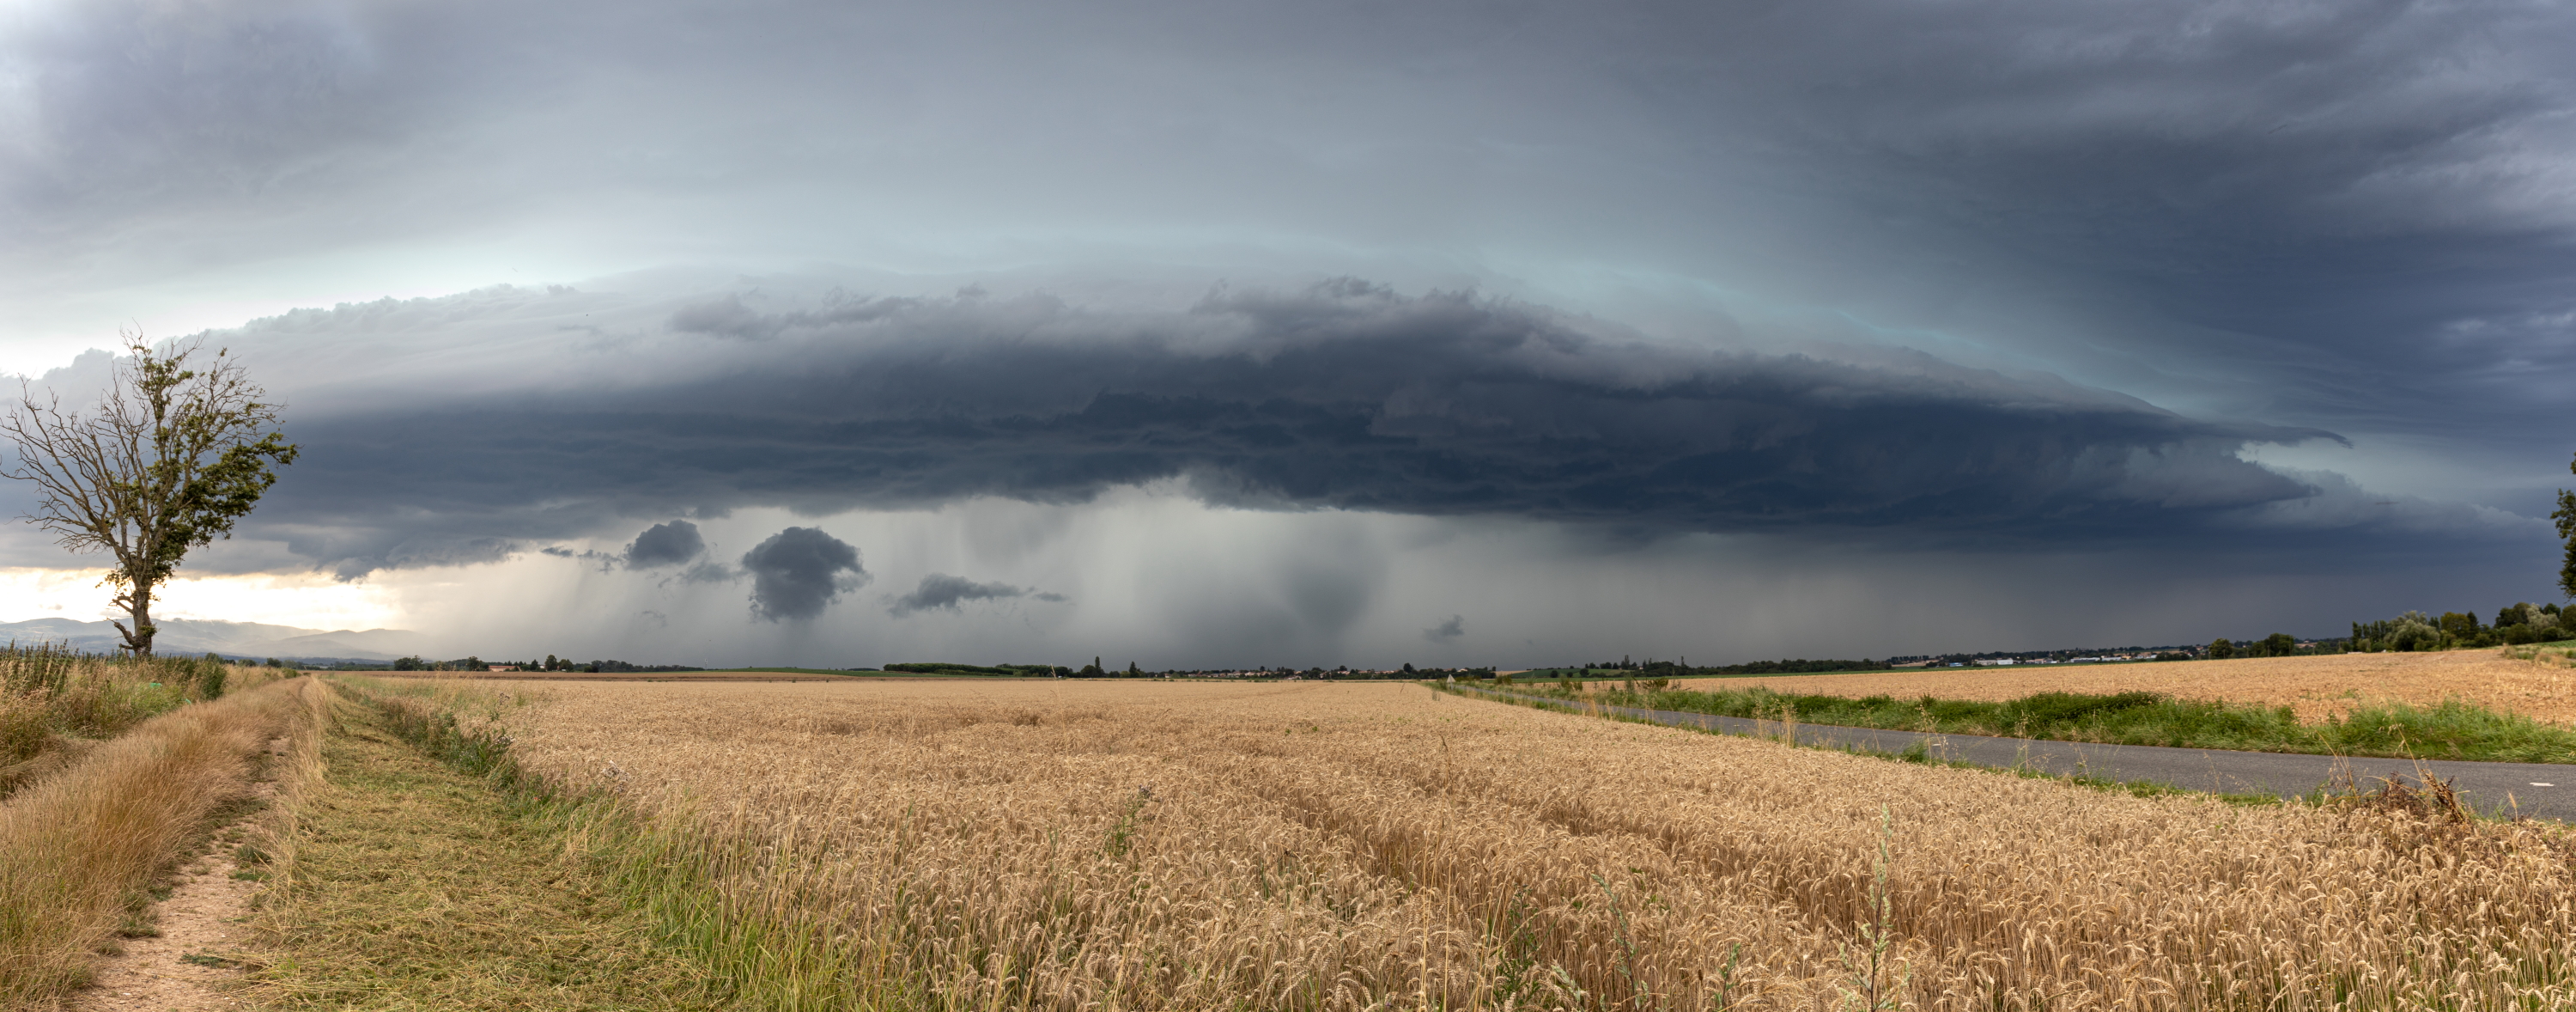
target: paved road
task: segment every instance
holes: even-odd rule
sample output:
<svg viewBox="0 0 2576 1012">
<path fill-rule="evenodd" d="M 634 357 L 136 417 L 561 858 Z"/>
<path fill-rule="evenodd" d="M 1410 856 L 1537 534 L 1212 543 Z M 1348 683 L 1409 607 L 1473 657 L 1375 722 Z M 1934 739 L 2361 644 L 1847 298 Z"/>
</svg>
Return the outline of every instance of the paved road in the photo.
<svg viewBox="0 0 2576 1012">
<path fill-rule="evenodd" d="M 2197 790 L 2299 796 L 2336 781 L 2340 762 L 2365 786 L 2389 776 L 2416 783 L 2419 764 L 2410 760 L 2361 757 L 2338 759 L 2325 756 L 2003 738 L 1800 724 L 1795 738 L 1802 744 L 1900 754 L 1921 744 L 1933 758 L 2006 768 L 2021 766 L 2060 775 L 2082 775 L 2116 782 L 2153 782 Z M 2426 760 L 2419 765 L 2433 777 L 2446 781 L 2479 811 L 2516 811 L 2526 816 L 2576 822 L 2576 765 Z M 1606 705 L 1602 710 L 1626 717 L 1729 734 L 1779 736 L 1780 722 Z"/>
</svg>

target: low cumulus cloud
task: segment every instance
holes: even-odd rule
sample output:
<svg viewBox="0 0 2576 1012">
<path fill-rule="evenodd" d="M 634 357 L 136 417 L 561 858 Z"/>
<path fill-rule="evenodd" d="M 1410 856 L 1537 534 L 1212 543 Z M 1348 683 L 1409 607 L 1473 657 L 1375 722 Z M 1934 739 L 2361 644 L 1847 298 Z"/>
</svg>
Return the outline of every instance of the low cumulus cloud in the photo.
<svg viewBox="0 0 2576 1012">
<path fill-rule="evenodd" d="M 648 568 L 686 563 L 696 558 L 706 550 L 706 543 L 697 526 L 687 520 L 675 520 L 650 527 L 636 538 L 624 552 L 630 568 Z"/>
<path fill-rule="evenodd" d="M 1445 645 L 1457 642 L 1465 634 L 1465 623 L 1462 615 L 1453 615 L 1434 626 L 1423 630 L 1424 638 L 1431 642 Z"/>
<path fill-rule="evenodd" d="M 872 578 L 863 568 L 858 549 L 817 528 L 789 527 L 765 540 L 743 556 L 740 567 L 754 578 L 751 598 L 753 615 L 769 621 L 808 621 L 816 617 L 842 593 L 859 588 Z"/>
<path fill-rule="evenodd" d="M 888 613 L 896 617 L 904 617 L 922 611 L 938 609 L 960 611 L 962 602 L 1028 597 L 1035 600 L 1057 602 L 1066 600 L 1061 594 L 1048 593 L 1004 583 L 980 583 L 963 577 L 933 573 L 924 577 L 913 592 L 894 598 Z"/>
</svg>

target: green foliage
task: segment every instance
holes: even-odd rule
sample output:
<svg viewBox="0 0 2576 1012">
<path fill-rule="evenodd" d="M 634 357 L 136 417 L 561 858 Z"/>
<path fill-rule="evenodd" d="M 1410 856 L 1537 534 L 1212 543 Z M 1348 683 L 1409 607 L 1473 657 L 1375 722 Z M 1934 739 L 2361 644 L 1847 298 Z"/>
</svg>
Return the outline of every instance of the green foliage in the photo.
<svg viewBox="0 0 2576 1012">
<path fill-rule="evenodd" d="M 201 699 L 213 699 L 221 697 L 225 690 L 229 672 L 229 665 L 220 655 L 210 652 L 193 664 L 192 681 Z"/>
<path fill-rule="evenodd" d="M 2209 659 L 2232 659 L 2236 654 L 2236 649 L 2231 640 L 2220 638 L 2212 641 L 2206 649 L 2205 656 Z"/>
<path fill-rule="evenodd" d="M 2555 604 L 2534 605 L 2527 602 L 2518 602 L 2499 611 L 2492 633 L 2498 642 L 2507 645 L 2523 645 L 2547 642 L 2565 638 L 2569 631 Z"/>
<path fill-rule="evenodd" d="M 2493 626 L 2482 625 L 2474 613 L 2447 612 L 2437 618 L 2413 610 L 2391 620 L 2353 623 L 2351 649 L 2362 652 L 2423 651 L 2546 643 L 2568 638 L 2572 630 L 2557 605 L 2518 602 L 2498 610 Z"/>
<path fill-rule="evenodd" d="M 2568 598 L 2576 598 L 2576 491 L 2562 489 L 2558 493 L 2557 508 L 2551 515 L 2559 537 L 2566 543 L 2559 584 L 2562 595 Z M 2576 461 L 2571 461 L 2570 472 L 2576 472 Z"/>
<path fill-rule="evenodd" d="M 2429 708 L 2400 703 L 2378 704 L 2358 707 L 2339 720 L 2329 721 L 2319 732 L 2319 737 L 2344 754 L 2541 763 L 2576 762 L 2576 734 L 2517 714 L 2495 710 L 2452 698 Z"/>
<path fill-rule="evenodd" d="M 15 788 L 20 776 L 8 768 L 44 755 L 78 747 L 81 741 L 111 739 L 144 720 L 196 700 L 218 698 L 225 690 L 227 669 L 219 660 L 133 659 L 89 655 L 50 645 L 23 646 L 13 643 L 0 650 L 0 794 Z"/>
<path fill-rule="evenodd" d="M 262 400 L 266 395 L 222 349 L 203 370 L 189 368 L 194 343 L 158 351 L 136 334 L 126 334 L 128 359 L 118 361 L 113 381 L 93 413 L 64 412 L 58 400 L 39 404 L 29 392 L 0 419 L 0 432 L 17 445 L 19 466 L 0 475 L 37 485 L 38 503 L 29 518 L 73 551 L 105 551 L 113 557 L 106 583 L 118 589 L 114 602 L 128 613 L 134 626 L 116 623 L 130 652 L 149 657 L 156 630 L 149 615 L 153 593 L 191 550 L 226 536 L 276 481 L 272 468 L 293 463 L 299 450 L 274 431 L 280 405 Z"/>
<path fill-rule="evenodd" d="M 2408 611 L 2395 619 L 2354 623 L 2352 629 L 2352 642 L 2354 650 L 2369 652 L 2438 650 L 2444 646 L 2443 636 L 2430 617 L 2419 611 Z"/>
</svg>

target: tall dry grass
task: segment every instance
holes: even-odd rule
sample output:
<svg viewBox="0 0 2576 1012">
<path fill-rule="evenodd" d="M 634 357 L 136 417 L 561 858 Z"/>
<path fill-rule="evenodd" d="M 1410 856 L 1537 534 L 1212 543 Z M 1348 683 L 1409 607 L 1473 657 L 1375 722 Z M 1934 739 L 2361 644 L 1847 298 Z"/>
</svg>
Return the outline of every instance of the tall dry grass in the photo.
<svg viewBox="0 0 2576 1012">
<path fill-rule="evenodd" d="M 236 668 L 217 659 L 159 658 L 136 659 L 81 653 L 50 645 L 27 646 L 14 643 L 0 649 L 0 798 L 65 766 L 98 741 L 119 735 L 142 721 L 191 702 L 220 697 L 228 687 L 243 688 L 247 673 L 253 681 L 274 670 Z"/>
<path fill-rule="evenodd" d="M 647 824 L 597 848 L 676 937 L 727 964 L 745 993 L 785 1008 L 1916 1008 L 1933 1009 L 2553 1007 L 2576 1003 L 2576 847 L 2557 826 L 2456 822 L 2395 807 L 2238 809 L 2199 799 L 2136 799 L 1974 771 L 1931 768 L 1447 698 L 1405 685 L 855 685 L 847 686 L 556 685 L 518 688 L 470 708 L 463 735 L 510 746 L 518 764 L 567 791 L 596 790 Z"/>
<path fill-rule="evenodd" d="M 41 1007 L 83 983 L 100 949 L 112 943 L 121 922 L 142 903 L 146 892 L 209 827 L 209 821 L 239 798 L 264 746 L 273 738 L 307 736 L 318 717 L 322 688 L 309 679 L 296 679 L 186 706 L 143 722 L 124 735 L 98 746 L 69 768 L 0 803 L 0 1007 Z"/>
</svg>

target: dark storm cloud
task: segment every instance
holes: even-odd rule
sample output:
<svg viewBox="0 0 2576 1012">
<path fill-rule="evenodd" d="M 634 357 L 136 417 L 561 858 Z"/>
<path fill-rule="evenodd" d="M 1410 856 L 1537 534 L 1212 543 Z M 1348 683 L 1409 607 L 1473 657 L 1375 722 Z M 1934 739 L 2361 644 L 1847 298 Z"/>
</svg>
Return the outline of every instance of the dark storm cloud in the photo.
<svg viewBox="0 0 2576 1012">
<path fill-rule="evenodd" d="M 1858 20 L 1847 5 L 1802 5 L 1771 43 L 1710 54 L 1728 81 L 1765 74 L 1839 82 L 1774 104 L 1712 102 L 1709 122 L 1766 123 L 1810 177 L 1798 187 L 1845 210 L 1908 223 L 1875 253 L 1845 240 L 1851 268 L 1888 272 L 1879 286 L 1845 275 L 1838 298 L 1855 308 L 1904 298 L 1958 302 L 1935 286 L 1976 276 L 2057 290 L 2059 300 L 2083 303 L 2097 333 L 2079 341 L 2035 316 L 2015 324 L 2003 315 L 2044 310 L 2038 301 L 1979 314 L 1992 340 L 2049 357 L 2098 380 L 2192 390 L 2231 408 L 2371 430 L 2468 437 L 2484 452 L 2537 441 L 2514 430 L 2558 396 L 2565 368 L 2511 372 L 2494 368 L 2556 338 L 2463 348 L 2461 327 L 2495 334 L 2576 308 L 2576 206 L 2568 203 L 2576 143 L 2565 116 L 2576 103 L 2576 65 L 2554 56 L 2576 42 L 2576 19 L 2561 5 L 2379 2 L 2321 6 L 2154 3 L 2108 7 L 2007 2 L 1968 10 L 1875 4 Z"/>
<path fill-rule="evenodd" d="M 1028 263 L 1021 239 L 1110 242 L 1171 229 L 1204 246 L 1317 243 L 1370 256 L 1606 265 L 1954 340 L 2171 405 L 2186 395 L 2223 413 L 2347 431 L 2430 433 L 2469 453 L 2537 462 L 2568 374 L 2566 313 L 2576 310 L 2576 131 L 2576 13 L 2545 3 L 2073 4 L 2018 0 L 1965 7 L 1868 0 L 1761 6 L 1640 1 L 1555 8 L 1447 2 L 1210 9 L 1173 1 L 874 8 L 788 2 L 733 10 L 716 22 L 677 5 L 392 4 L 113 1 L 32 8 L 0 44 L 20 84 L 0 106 L 0 191 L 14 225 L 0 240 L 35 286 L 73 270 L 151 270 L 541 227 L 547 235 L 611 235 L 621 263 L 731 256 L 901 262 L 848 237 L 1005 236 L 991 262 Z M 732 292 L 672 313 L 673 330 L 755 344 L 897 306 L 873 301 L 767 310 Z"/>
<path fill-rule="evenodd" d="M 860 322 L 805 323 L 785 313 L 738 321 L 778 336 L 727 352 L 725 375 L 706 375 L 680 359 L 641 387 L 443 400 L 433 413 L 332 408 L 328 422 L 299 429 L 306 460 L 262 515 L 315 557 L 368 564 L 373 540 L 561 537 L 626 511 L 704 512 L 771 504 L 811 512 L 932 504 L 985 494 L 1047 502 L 1081 502 L 1115 486 L 1179 477 L 1210 501 L 1265 508 L 1325 507 L 1435 515 L 1499 515 L 1668 531 L 1893 531 L 1921 537 L 2035 543 L 2186 537 L 2229 515 L 2313 494 L 2315 487 L 2235 458 L 2247 444 L 2334 438 L 2315 430 L 2186 418 L 2125 397 L 2049 379 L 1959 368 L 1919 354 L 1855 351 L 1838 358 L 1710 352 L 1645 342 L 1537 307 L 1460 295 L 1408 297 L 1347 279 L 1295 293 L 1219 292 L 1183 313 L 1094 314 L 1041 298 L 917 300 Z M 419 507 L 396 526 L 380 526 L 388 493 Z M 666 312 L 666 325 L 691 319 L 694 305 Z"/>
<path fill-rule="evenodd" d="M 649 527 L 626 548 L 625 556 L 629 567 L 646 568 L 685 563 L 695 559 L 706 550 L 706 544 L 696 524 L 683 520 L 676 520 Z"/>
<path fill-rule="evenodd" d="M 789 527 L 758 544 L 742 558 L 741 567 L 753 577 L 752 609 L 755 616 L 772 622 L 812 620 L 843 592 L 862 586 L 872 577 L 862 567 L 858 549 L 816 528 Z"/>
<path fill-rule="evenodd" d="M 1027 597 L 1043 601 L 1060 602 L 1066 599 L 1060 594 L 1045 593 L 1004 583 L 979 583 L 963 577 L 934 573 L 925 576 L 913 592 L 894 598 L 888 613 L 896 617 L 903 617 L 921 611 L 939 609 L 958 611 L 962 602 Z"/>
<path fill-rule="evenodd" d="M 2576 301 L 2573 15 L 2559 5 L 1838 2 L 1776 6 L 1634 3 L 1527 9 L 1441 3 L 1226 10 L 1160 3 L 852 11 L 786 2 L 704 19 L 646 5 L 598 19 L 578 5 L 58 4 L 6 39 L 0 61 L 27 69 L 0 126 L 0 175 L 22 279 L 126 255 L 188 263 L 467 235 L 541 219 L 553 233 L 637 239 L 630 262 L 724 255 L 902 262 L 845 237 L 990 235 L 1015 265 L 1022 240 L 1183 233 L 1208 247 L 1326 248 L 1445 264 L 1490 252 L 1533 273 L 1593 262 L 1815 315 L 2084 381 L 1983 371 L 1900 350 L 1751 355 L 1641 343 L 1582 319 L 1494 299 L 1399 298 L 1361 286 L 1216 295 L 1187 313 L 1121 313 L 1032 299 L 785 297 L 749 282 L 672 301 L 490 293 L 267 320 L 241 337 L 276 348 L 307 454 L 254 524 L 342 572 L 474 558 L 669 517 L 772 504 L 810 512 L 997 495 L 1069 503 L 1125 483 L 1177 478 L 1216 503 L 1552 519 L 1640 532 L 1765 531 L 2048 546 L 2284 543 L 2402 529 L 2432 545 L 2500 519 L 2439 507 L 2376 510 L 2358 488 L 2247 465 L 2237 451 L 2336 431 L 2422 435 L 2453 457 L 2558 473 Z M 1331 624 L 1348 595 L 1313 591 L 1280 621 Z"/>
<path fill-rule="evenodd" d="M 1423 630 L 1423 636 L 1428 641 L 1446 645 L 1457 641 L 1465 634 L 1465 623 L 1462 615 L 1453 615 L 1434 626 Z"/>
</svg>

